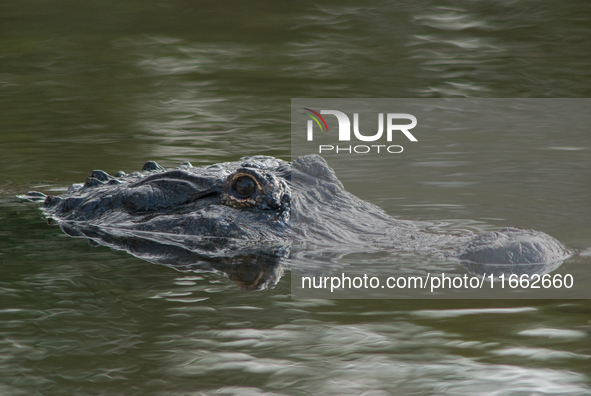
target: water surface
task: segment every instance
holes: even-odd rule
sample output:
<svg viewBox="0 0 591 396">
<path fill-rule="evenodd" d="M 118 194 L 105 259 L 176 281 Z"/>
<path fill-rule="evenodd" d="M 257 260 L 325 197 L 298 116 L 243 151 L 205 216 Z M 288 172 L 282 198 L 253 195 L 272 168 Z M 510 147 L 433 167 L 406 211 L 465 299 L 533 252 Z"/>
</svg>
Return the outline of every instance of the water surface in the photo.
<svg viewBox="0 0 591 396">
<path fill-rule="evenodd" d="M 205 272 L 180 272 L 68 237 L 44 221 L 35 205 L 21 203 L 14 196 L 32 190 L 58 194 L 96 168 L 112 172 L 139 170 L 147 159 L 172 167 L 187 159 L 196 165 L 236 159 L 245 155 L 264 154 L 290 159 L 289 104 L 292 97 L 588 97 L 591 59 L 588 43 L 591 9 L 587 1 L 419 1 L 406 4 L 381 1 L 310 2 L 144 1 L 91 3 L 7 0 L 0 7 L 0 393 L 9 395 L 62 394 L 91 395 L 311 395 L 458 395 L 580 395 L 591 394 L 589 337 L 591 306 L 588 301 L 535 301 L 291 300 L 288 272 L 273 290 L 246 293 L 222 275 Z M 448 131 L 406 158 L 398 170 L 378 173 L 384 184 L 363 180 L 353 173 L 339 174 L 347 189 L 401 218 L 444 222 L 474 230 L 489 230 L 509 225 L 545 231 L 582 254 L 560 268 L 565 271 L 589 262 L 591 243 L 589 125 L 577 125 L 548 135 L 482 134 L 475 130 Z"/>
</svg>

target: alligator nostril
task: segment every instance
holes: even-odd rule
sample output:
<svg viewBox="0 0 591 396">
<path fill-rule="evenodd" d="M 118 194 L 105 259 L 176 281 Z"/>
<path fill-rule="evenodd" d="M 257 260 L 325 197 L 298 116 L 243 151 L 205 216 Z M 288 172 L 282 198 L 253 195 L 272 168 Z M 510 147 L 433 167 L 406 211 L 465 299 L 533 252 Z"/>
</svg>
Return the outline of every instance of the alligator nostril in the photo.
<svg viewBox="0 0 591 396">
<path fill-rule="evenodd" d="M 256 187 L 255 183 L 250 177 L 246 176 L 241 176 L 235 180 L 232 186 L 233 189 L 240 198 L 245 198 L 251 195 L 255 191 Z"/>
</svg>

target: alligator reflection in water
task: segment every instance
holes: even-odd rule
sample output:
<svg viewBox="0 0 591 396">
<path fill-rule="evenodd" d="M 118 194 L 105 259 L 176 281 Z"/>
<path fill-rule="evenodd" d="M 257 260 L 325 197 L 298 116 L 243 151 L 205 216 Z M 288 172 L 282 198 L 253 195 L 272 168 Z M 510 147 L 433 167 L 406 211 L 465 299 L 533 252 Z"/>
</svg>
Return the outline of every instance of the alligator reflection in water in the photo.
<svg viewBox="0 0 591 396">
<path fill-rule="evenodd" d="M 126 251 L 142 259 L 184 270 L 200 269 L 222 271 L 244 288 L 262 288 L 275 284 L 281 275 L 287 258 L 291 257 L 292 265 L 310 265 L 309 271 L 319 270 L 347 254 L 377 251 L 419 252 L 461 262 L 471 271 L 491 273 L 491 269 L 502 272 L 549 272 L 570 256 L 570 252 L 558 241 L 542 232 L 509 228 L 480 235 L 464 232 L 458 235 L 429 232 L 417 222 L 398 220 L 388 215 L 381 209 L 346 192 L 330 167 L 317 154 L 296 158 L 292 163 L 265 156 L 246 157 L 237 161 L 196 168 L 185 162 L 174 170 L 165 170 L 154 162 L 147 162 L 141 172 L 111 176 L 101 171 L 93 171 L 84 184 L 75 184 L 62 196 L 56 197 L 30 192 L 24 198 L 44 201 L 43 209 L 48 218 L 55 220 L 68 235 L 87 238 L 99 244 Z"/>
<path fill-rule="evenodd" d="M 268 246 L 253 246 L 250 250 L 242 244 L 231 249 L 231 241 L 213 237 L 205 238 L 188 235 L 178 235 L 154 232 L 150 233 L 118 229 L 107 229 L 89 225 L 80 227 L 68 222 L 60 222 L 61 229 L 70 236 L 87 238 L 92 246 L 107 246 L 115 250 L 123 250 L 136 257 L 152 263 L 168 266 L 180 272 L 190 272 L 207 271 L 224 273 L 242 289 L 246 290 L 263 289 L 275 286 L 283 274 L 284 268 L 283 262 L 288 253 L 285 248 Z M 221 246 L 226 247 L 221 250 L 229 254 L 218 254 Z M 203 253 L 209 251 L 213 254 L 207 255 Z M 212 252 L 218 251 L 217 255 Z"/>
</svg>

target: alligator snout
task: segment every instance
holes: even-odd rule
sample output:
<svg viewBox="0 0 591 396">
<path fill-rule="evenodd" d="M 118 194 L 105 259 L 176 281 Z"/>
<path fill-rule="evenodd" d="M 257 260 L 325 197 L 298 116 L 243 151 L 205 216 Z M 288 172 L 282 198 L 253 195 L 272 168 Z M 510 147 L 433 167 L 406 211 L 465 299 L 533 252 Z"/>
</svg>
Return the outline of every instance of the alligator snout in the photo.
<svg viewBox="0 0 591 396">
<path fill-rule="evenodd" d="M 490 232 L 475 236 L 458 258 L 462 260 L 473 263 L 488 264 L 531 264 L 550 263 L 564 260 L 572 254 L 564 245 L 554 238 L 542 232 L 533 230 L 525 230 L 514 228 L 504 228 L 498 231 Z"/>
</svg>

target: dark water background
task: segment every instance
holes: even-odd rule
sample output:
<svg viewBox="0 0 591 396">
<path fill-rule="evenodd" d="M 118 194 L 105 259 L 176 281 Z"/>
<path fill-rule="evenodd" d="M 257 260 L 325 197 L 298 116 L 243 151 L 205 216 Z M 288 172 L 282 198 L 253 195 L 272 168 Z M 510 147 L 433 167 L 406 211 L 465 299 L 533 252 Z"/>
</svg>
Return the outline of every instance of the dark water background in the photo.
<svg viewBox="0 0 591 396">
<path fill-rule="evenodd" d="M 195 166 L 256 154 L 290 157 L 289 105 L 291 97 L 588 97 L 591 83 L 590 4 L 586 1 L 439 1 L 391 2 L 179 1 L 73 2 L 7 0 L 0 3 L 0 394 L 7 395 L 65 394 L 86 395 L 350 395 L 460 395 L 591 395 L 590 333 L 591 305 L 588 301 L 535 301 L 291 300 L 288 273 L 274 289 L 262 292 L 243 292 L 220 274 L 182 273 L 62 235 L 60 229 L 46 225 L 35 205 L 22 203 L 13 196 L 33 189 L 56 194 L 97 168 L 110 172 L 138 170 L 148 158 L 168 167 L 189 159 Z M 499 136 L 459 130 L 406 164 L 403 179 L 370 187 L 354 174 L 341 175 L 347 188 L 403 218 L 447 222 L 485 230 L 507 225 L 544 230 L 583 254 L 564 266 L 588 264 L 591 233 L 589 127 L 582 125 L 550 135 Z"/>
</svg>

